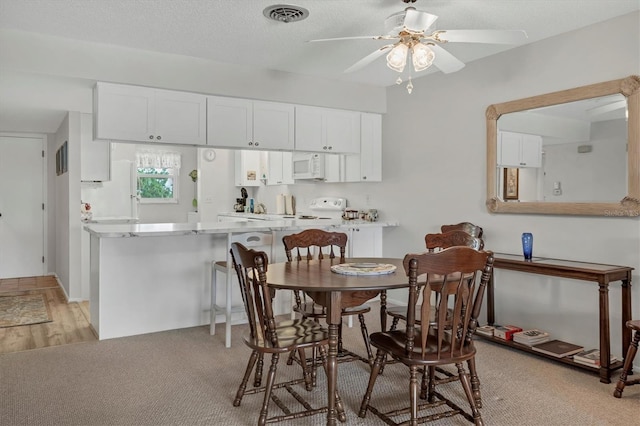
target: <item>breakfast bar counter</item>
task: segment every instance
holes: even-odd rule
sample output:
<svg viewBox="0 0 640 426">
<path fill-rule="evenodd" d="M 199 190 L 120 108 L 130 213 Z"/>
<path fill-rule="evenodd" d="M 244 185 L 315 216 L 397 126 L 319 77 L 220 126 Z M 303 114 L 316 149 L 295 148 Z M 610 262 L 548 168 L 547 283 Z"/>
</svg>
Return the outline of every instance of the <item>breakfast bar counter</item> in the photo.
<svg viewBox="0 0 640 426">
<path fill-rule="evenodd" d="M 90 308 L 91 324 L 100 340 L 210 324 L 211 286 L 210 267 L 212 260 L 228 259 L 228 249 L 231 237 L 235 234 L 251 232 L 295 233 L 305 229 L 316 228 L 346 232 L 356 226 L 363 229 L 379 229 L 398 226 L 396 221 L 347 221 L 339 219 L 287 219 L 244 222 L 161 223 L 151 224 L 87 224 L 84 228 L 90 235 Z M 281 313 L 285 313 L 289 308 L 288 300 L 280 300 Z M 274 252 L 284 251 L 276 239 Z"/>
</svg>

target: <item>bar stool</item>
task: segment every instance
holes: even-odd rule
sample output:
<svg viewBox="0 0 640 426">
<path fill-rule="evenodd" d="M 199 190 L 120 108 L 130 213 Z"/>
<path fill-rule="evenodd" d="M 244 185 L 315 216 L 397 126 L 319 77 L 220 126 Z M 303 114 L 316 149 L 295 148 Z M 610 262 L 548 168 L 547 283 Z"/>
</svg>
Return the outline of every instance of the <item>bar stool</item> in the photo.
<svg viewBox="0 0 640 426">
<path fill-rule="evenodd" d="M 244 305 L 233 306 L 232 302 L 233 286 L 227 287 L 228 283 L 233 282 L 233 274 L 222 282 L 226 289 L 226 300 L 224 305 L 217 304 L 217 273 L 219 272 L 227 274 L 229 269 L 233 269 L 231 264 L 227 265 L 227 260 L 219 261 L 211 261 L 211 304 L 210 335 L 215 335 L 216 321 L 216 317 L 218 313 L 225 313 L 225 347 L 231 347 L 231 325 L 247 323 L 246 315 L 239 319 L 232 322 L 231 317 L 233 313 L 245 313 Z M 228 241 L 228 248 L 233 242 L 238 242 L 242 244 L 246 247 L 260 247 L 269 246 L 270 254 L 269 262 L 273 260 L 273 247 L 274 231 L 268 232 L 252 232 L 237 234 L 230 234 Z"/>
<path fill-rule="evenodd" d="M 617 398 L 621 398 L 625 385 L 632 386 L 630 385 L 640 384 L 640 377 L 632 380 L 627 380 L 627 375 L 631 370 L 633 365 L 633 361 L 637 352 L 640 339 L 640 320 L 630 320 L 626 322 L 626 326 L 635 332 L 631 343 L 628 348 L 621 374 L 615 390 L 613 396 Z"/>
</svg>

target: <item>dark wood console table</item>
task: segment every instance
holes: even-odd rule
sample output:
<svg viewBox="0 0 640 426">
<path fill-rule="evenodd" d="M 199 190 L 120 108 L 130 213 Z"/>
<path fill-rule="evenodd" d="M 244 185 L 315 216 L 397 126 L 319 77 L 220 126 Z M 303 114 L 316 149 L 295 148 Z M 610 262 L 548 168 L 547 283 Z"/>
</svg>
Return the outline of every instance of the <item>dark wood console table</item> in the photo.
<svg viewBox="0 0 640 426">
<path fill-rule="evenodd" d="M 600 365 L 599 370 L 573 362 L 571 358 L 557 358 L 533 350 L 528 346 L 511 341 L 475 334 L 479 337 L 580 368 L 593 372 L 599 372 L 601 383 L 611 383 L 611 372 L 623 367 L 623 361 L 610 362 L 610 332 L 608 286 L 610 282 L 621 281 L 622 295 L 622 354 L 625 355 L 631 340 L 631 330 L 625 326 L 625 322 L 632 319 L 631 291 L 632 272 L 633 268 L 629 267 L 536 257 L 531 260 L 524 260 L 522 255 L 495 253 L 494 268 L 524 272 L 528 273 L 597 282 L 599 286 L 599 327 Z M 494 288 L 493 276 L 487 288 L 487 323 L 493 326 L 495 321 Z"/>
</svg>

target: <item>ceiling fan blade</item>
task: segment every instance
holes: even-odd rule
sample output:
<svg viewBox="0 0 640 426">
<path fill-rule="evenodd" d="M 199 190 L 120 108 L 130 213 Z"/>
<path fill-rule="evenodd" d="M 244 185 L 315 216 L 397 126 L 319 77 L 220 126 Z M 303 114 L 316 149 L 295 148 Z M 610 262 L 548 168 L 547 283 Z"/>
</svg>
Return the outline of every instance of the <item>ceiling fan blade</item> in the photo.
<svg viewBox="0 0 640 426">
<path fill-rule="evenodd" d="M 524 42 L 528 38 L 526 32 L 521 30 L 445 30 L 437 32 L 437 39 L 448 42 L 484 43 L 491 44 L 518 44 Z"/>
<path fill-rule="evenodd" d="M 319 39 L 309 40 L 306 42 L 319 42 L 332 41 L 349 40 L 362 39 L 385 40 L 395 39 L 399 38 L 395 36 L 383 35 L 378 36 L 359 36 L 343 37 L 333 38 Z"/>
<path fill-rule="evenodd" d="M 433 65 L 440 69 L 444 73 L 452 73 L 458 71 L 466 65 L 458 59 L 440 46 L 429 43 L 428 47 L 433 50 L 435 55 Z"/>
<path fill-rule="evenodd" d="M 376 59 L 384 54 L 386 50 L 394 46 L 393 44 L 383 46 L 375 51 L 366 56 L 344 71 L 345 73 L 349 72 L 353 72 L 358 70 L 364 67 L 372 62 Z"/>
<path fill-rule="evenodd" d="M 411 8 L 407 8 L 403 24 L 405 28 L 414 31 L 419 32 L 424 31 L 430 27 L 438 18 L 438 16 L 430 14 L 426 12 L 421 11 Z"/>
</svg>

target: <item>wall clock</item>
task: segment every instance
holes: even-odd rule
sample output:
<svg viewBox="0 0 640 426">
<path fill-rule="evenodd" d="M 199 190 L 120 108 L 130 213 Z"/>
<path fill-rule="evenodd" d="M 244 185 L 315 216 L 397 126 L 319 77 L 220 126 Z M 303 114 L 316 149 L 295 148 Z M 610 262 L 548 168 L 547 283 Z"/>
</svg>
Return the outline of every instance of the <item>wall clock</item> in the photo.
<svg viewBox="0 0 640 426">
<path fill-rule="evenodd" d="M 205 149 L 202 154 L 203 158 L 207 161 L 212 161 L 215 159 L 216 155 L 215 151 L 212 149 Z"/>
</svg>

